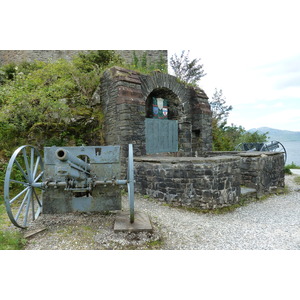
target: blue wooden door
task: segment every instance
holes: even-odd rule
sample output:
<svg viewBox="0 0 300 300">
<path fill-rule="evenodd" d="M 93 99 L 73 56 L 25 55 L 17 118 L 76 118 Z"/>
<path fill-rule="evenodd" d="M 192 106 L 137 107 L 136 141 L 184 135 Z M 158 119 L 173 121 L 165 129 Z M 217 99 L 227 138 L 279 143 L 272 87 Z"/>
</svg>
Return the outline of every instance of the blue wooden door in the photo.
<svg viewBox="0 0 300 300">
<path fill-rule="evenodd" d="M 146 148 L 146 153 L 149 154 L 153 153 L 172 152 L 178 152 L 178 120 L 159 119 L 155 119 L 147 118 L 145 120 L 145 126 Z"/>
</svg>

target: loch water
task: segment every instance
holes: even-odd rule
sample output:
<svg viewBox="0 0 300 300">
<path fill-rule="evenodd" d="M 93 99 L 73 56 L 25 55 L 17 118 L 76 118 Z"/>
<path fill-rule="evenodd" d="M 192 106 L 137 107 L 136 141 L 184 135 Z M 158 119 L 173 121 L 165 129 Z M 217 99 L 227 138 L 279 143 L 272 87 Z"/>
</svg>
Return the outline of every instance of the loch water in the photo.
<svg viewBox="0 0 300 300">
<path fill-rule="evenodd" d="M 300 166 L 300 141 L 291 141 L 287 142 L 282 142 L 282 143 L 286 150 L 287 154 L 287 159 L 286 164 L 291 164 L 292 162 L 299 166 Z"/>
</svg>

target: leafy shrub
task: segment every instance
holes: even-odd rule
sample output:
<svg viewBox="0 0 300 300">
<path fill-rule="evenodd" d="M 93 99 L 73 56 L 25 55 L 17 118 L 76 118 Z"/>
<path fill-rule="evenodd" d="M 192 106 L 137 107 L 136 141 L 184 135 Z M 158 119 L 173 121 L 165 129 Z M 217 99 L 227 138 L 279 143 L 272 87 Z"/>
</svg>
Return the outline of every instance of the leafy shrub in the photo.
<svg viewBox="0 0 300 300">
<path fill-rule="evenodd" d="M 285 166 L 284 170 L 285 174 L 289 174 L 290 176 L 292 174 L 291 169 L 300 169 L 300 166 L 297 166 L 293 161 L 291 164 L 285 165 Z"/>
<path fill-rule="evenodd" d="M 134 70 L 141 73 L 145 73 L 148 74 L 154 71 L 158 71 L 160 72 L 167 73 L 167 66 L 164 60 L 162 55 L 160 55 L 160 59 L 156 62 L 155 63 L 149 62 L 148 63 L 147 54 L 145 51 L 139 58 L 137 55 L 135 51 L 133 51 L 132 54 L 132 60 L 131 64 L 127 65 L 124 65 L 124 67 Z"/>
<path fill-rule="evenodd" d="M 293 161 L 291 164 L 286 165 L 287 168 L 292 169 L 300 169 L 300 166 L 296 165 Z"/>
<path fill-rule="evenodd" d="M 30 143 L 37 145 L 40 149 L 44 146 L 57 145 L 66 145 L 91 144 L 103 142 L 103 135 L 101 131 L 103 116 L 99 107 L 92 108 L 89 102 L 100 81 L 101 74 L 105 68 L 115 63 L 121 63 L 121 59 L 112 51 L 100 50 L 87 53 L 81 53 L 70 62 L 62 59 L 48 63 L 36 61 L 32 63 L 24 62 L 18 65 L 12 64 L 1 67 L 1 71 L 4 75 L 4 82 L 0 87 L 0 141 L 3 155 L 6 149 L 12 150 L 20 145 Z"/>
</svg>

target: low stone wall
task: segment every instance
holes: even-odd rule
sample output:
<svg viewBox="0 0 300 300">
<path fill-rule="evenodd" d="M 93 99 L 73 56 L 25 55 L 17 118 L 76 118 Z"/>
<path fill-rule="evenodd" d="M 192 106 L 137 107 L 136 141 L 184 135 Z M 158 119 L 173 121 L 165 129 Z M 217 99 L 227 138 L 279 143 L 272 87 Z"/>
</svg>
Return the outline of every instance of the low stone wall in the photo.
<svg viewBox="0 0 300 300">
<path fill-rule="evenodd" d="M 255 188 L 258 196 L 271 192 L 276 189 L 284 187 L 284 154 L 280 152 L 239 152 L 235 151 L 229 152 L 220 152 L 217 151 L 213 152 L 207 152 L 206 155 L 212 157 L 219 157 L 225 155 L 232 155 L 240 158 L 241 180 L 241 185 L 248 187 Z"/>
<path fill-rule="evenodd" d="M 240 153 L 241 163 L 240 167 L 241 169 L 241 181 L 242 185 L 249 187 L 255 188 L 259 196 L 273 191 L 273 190 L 284 187 L 284 154 L 277 152 L 246 152 L 244 153 Z"/>
<path fill-rule="evenodd" d="M 241 180 L 240 171 L 240 157 L 219 156 L 221 157 L 202 158 L 188 157 L 137 157 L 134 159 L 136 187 L 137 191 L 144 195 L 148 195 L 166 202 L 186 206 L 195 207 L 203 209 L 210 209 L 219 208 L 232 205 L 239 201 Z"/>
</svg>

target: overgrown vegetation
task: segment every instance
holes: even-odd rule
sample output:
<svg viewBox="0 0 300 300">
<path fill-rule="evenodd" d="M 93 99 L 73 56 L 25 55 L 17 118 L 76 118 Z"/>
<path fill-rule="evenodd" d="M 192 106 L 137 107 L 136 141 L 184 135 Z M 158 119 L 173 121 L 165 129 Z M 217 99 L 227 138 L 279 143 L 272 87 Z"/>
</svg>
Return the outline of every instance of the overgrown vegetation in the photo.
<svg viewBox="0 0 300 300">
<path fill-rule="evenodd" d="M 2 83 L 0 87 L 0 139 L 2 156 L 6 154 L 5 150 L 12 151 L 16 146 L 29 143 L 41 148 L 45 146 L 56 145 L 74 145 L 99 143 L 103 139 L 101 131 L 103 116 L 99 107 L 92 107 L 90 102 L 93 94 L 100 81 L 100 76 L 104 69 L 115 63 L 121 63 L 121 59 L 111 51 L 91 51 L 93 52 L 80 54 L 71 61 L 61 60 L 47 63 L 38 61 L 31 63 L 26 62 L 16 65 L 2 66 Z"/>
<path fill-rule="evenodd" d="M 137 71 L 141 73 L 148 74 L 154 71 L 158 71 L 160 72 L 167 73 L 167 65 L 162 55 L 160 55 L 160 59 L 154 63 L 149 61 L 147 57 L 147 53 L 145 52 L 140 56 L 139 57 L 135 51 L 133 51 L 132 54 L 132 60 L 131 64 L 124 65 L 128 68 Z"/>
</svg>

